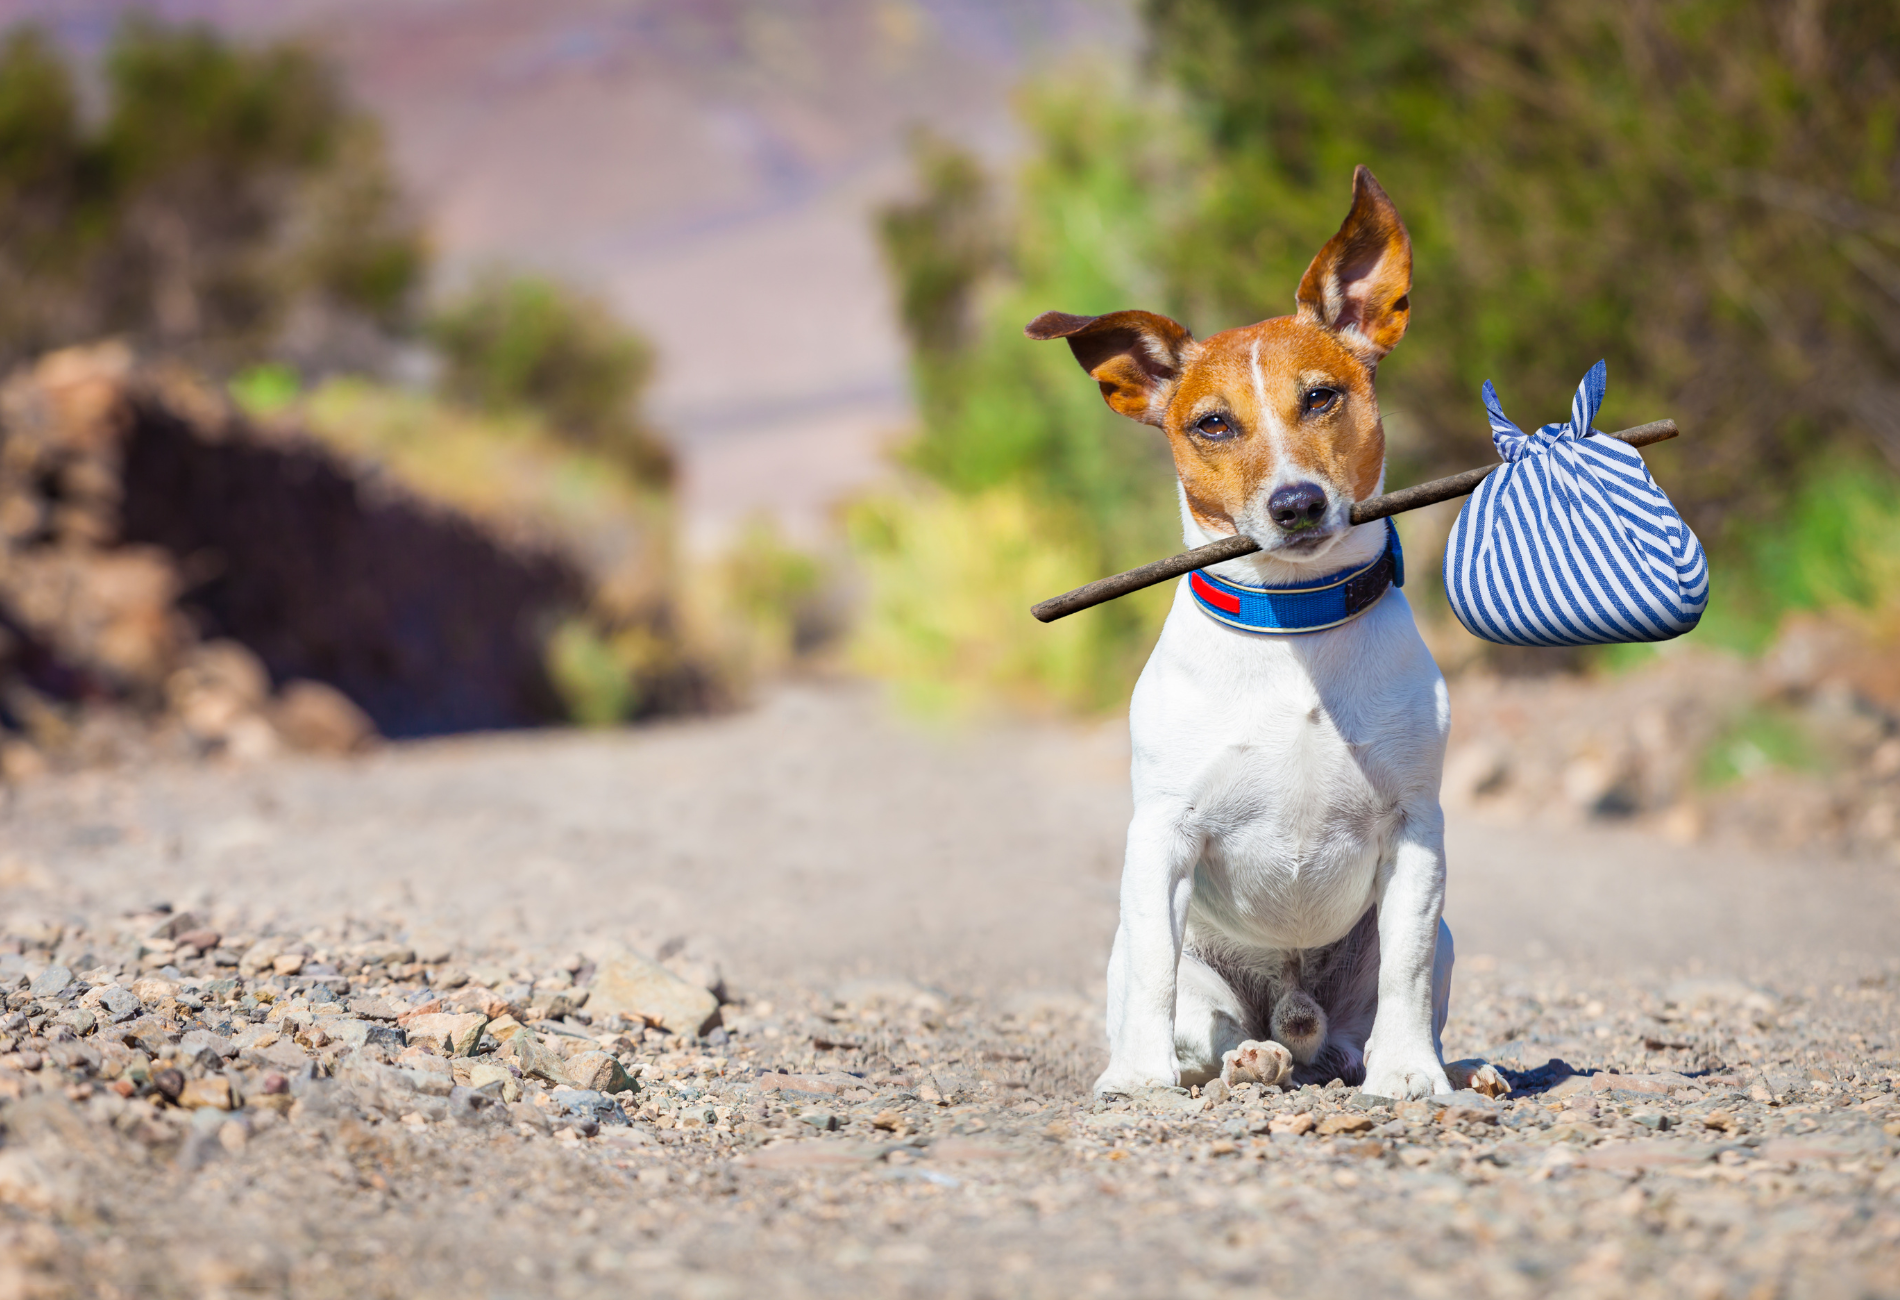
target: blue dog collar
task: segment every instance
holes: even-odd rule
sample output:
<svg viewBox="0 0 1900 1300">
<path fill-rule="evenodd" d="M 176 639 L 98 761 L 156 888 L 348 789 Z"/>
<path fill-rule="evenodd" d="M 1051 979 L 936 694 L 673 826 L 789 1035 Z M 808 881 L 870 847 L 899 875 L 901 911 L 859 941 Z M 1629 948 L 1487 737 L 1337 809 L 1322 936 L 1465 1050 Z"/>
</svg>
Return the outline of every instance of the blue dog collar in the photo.
<svg viewBox="0 0 1900 1300">
<path fill-rule="evenodd" d="M 1404 585 L 1404 559 L 1396 528 L 1387 518 L 1387 546 L 1376 559 L 1358 568 L 1340 571 L 1298 587 L 1270 588 L 1241 585 L 1200 570 L 1188 574 L 1188 586 L 1197 604 L 1207 615 L 1229 626 L 1255 633 L 1286 635 L 1307 634 L 1341 626 L 1371 608 L 1389 587 Z"/>
</svg>

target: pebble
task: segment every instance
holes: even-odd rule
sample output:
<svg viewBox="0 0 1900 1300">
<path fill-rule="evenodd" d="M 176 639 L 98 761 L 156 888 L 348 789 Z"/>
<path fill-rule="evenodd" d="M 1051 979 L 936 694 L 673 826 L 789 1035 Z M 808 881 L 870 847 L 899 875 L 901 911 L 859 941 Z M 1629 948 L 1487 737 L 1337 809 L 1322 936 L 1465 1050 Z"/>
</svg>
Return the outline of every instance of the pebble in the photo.
<svg viewBox="0 0 1900 1300">
<path fill-rule="evenodd" d="M 417 1016 L 408 1019 L 405 1026 L 408 1042 L 431 1045 L 453 1056 L 469 1056 L 475 1051 L 489 1018 L 483 1013 L 436 1013 Z"/>
<path fill-rule="evenodd" d="M 630 1121 L 615 1099 L 600 1091 L 557 1087 L 550 1095 L 555 1104 L 568 1114 L 589 1117 L 603 1124 L 622 1126 L 628 1125 Z"/>
<path fill-rule="evenodd" d="M 100 999 L 100 1004 L 114 1023 L 122 1022 L 139 1014 L 143 1005 L 137 995 L 130 990 L 117 985 L 106 988 Z"/>
<path fill-rule="evenodd" d="M 589 1011 L 596 1017 L 615 1015 L 659 1026 L 670 1033 L 698 1035 L 709 1031 L 719 1016 L 718 999 L 707 989 L 687 982 L 659 965 L 630 954 L 608 961 L 597 971 L 588 1002 Z"/>
<path fill-rule="evenodd" d="M 28 990 L 35 998 L 47 998 L 56 997 L 70 987 L 74 982 L 73 972 L 65 966 L 50 965 L 32 980 Z"/>
<path fill-rule="evenodd" d="M 176 1099 L 179 1106 L 186 1109 L 213 1108 L 224 1111 L 233 1110 L 234 1100 L 230 1081 L 220 1076 L 210 1076 L 185 1081 Z"/>
</svg>

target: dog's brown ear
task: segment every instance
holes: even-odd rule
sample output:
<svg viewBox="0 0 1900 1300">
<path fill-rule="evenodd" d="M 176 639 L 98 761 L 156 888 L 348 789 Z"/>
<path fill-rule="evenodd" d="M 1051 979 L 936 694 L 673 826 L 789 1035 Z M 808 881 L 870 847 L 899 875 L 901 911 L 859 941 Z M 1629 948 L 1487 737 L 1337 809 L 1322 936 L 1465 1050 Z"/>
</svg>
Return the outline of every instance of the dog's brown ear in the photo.
<svg viewBox="0 0 1900 1300">
<path fill-rule="evenodd" d="M 1339 336 L 1341 341 L 1373 365 L 1398 343 L 1408 326 L 1412 260 L 1409 237 L 1390 198 L 1363 164 L 1355 170 L 1353 207 L 1338 231 L 1313 260 L 1297 291 L 1297 314 Z"/>
<path fill-rule="evenodd" d="M 1025 333 L 1035 340 L 1066 339 L 1081 367 L 1096 379 L 1109 406 L 1122 415 L 1155 426 L 1162 425 L 1167 404 L 1182 368 L 1195 345 L 1190 332 L 1166 316 L 1131 309 L 1094 317 L 1047 311 L 1026 326 Z"/>
</svg>

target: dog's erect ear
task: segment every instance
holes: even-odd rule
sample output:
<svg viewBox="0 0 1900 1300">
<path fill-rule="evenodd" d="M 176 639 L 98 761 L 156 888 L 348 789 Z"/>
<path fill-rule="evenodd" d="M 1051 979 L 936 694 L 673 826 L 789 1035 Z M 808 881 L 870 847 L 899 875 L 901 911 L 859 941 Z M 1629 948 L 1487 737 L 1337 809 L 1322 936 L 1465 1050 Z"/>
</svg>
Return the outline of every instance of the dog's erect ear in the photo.
<svg viewBox="0 0 1900 1300">
<path fill-rule="evenodd" d="M 1336 334 L 1345 345 L 1373 365 L 1397 344 L 1408 327 L 1412 261 L 1409 237 L 1392 202 L 1367 168 L 1362 165 L 1355 170 L 1353 207 L 1338 231 L 1313 260 L 1301 282 L 1296 296 L 1299 316 Z"/>
<path fill-rule="evenodd" d="M 1175 383 L 1195 343 L 1189 331 L 1168 317 L 1131 309 L 1092 318 L 1052 311 L 1039 316 L 1024 329 L 1028 337 L 1041 340 L 1065 338 L 1079 363 L 1097 381 L 1109 406 L 1122 415 L 1160 427 Z"/>
</svg>

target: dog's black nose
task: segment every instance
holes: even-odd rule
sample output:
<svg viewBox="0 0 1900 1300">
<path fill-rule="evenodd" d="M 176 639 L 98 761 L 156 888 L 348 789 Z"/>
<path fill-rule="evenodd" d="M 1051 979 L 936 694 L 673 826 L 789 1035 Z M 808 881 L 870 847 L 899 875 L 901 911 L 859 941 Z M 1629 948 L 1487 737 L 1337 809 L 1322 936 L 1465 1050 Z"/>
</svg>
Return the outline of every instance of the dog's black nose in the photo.
<svg viewBox="0 0 1900 1300">
<path fill-rule="evenodd" d="M 1325 492 L 1319 485 L 1309 482 L 1299 482 L 1278 488 L 1269 499 L 1269 514 L 1275 524 L 1284 530 L 1297 531 L 1317 525 L 1326 513 L 1327 505 Z"/>
</svg>

